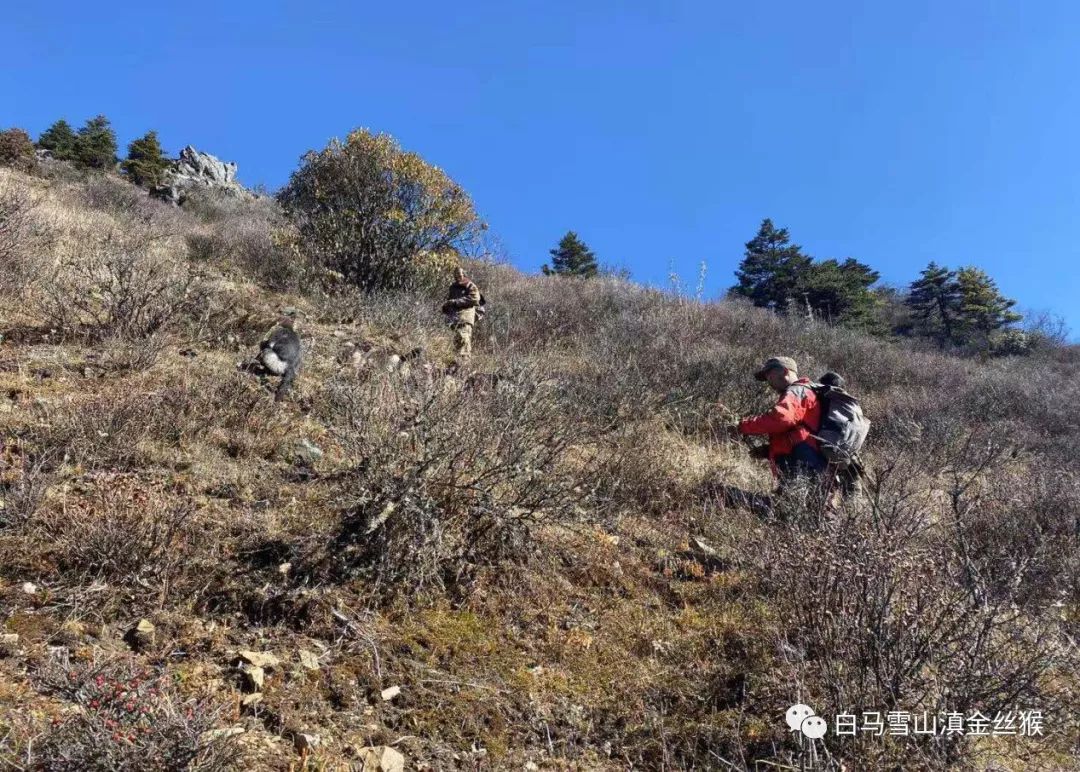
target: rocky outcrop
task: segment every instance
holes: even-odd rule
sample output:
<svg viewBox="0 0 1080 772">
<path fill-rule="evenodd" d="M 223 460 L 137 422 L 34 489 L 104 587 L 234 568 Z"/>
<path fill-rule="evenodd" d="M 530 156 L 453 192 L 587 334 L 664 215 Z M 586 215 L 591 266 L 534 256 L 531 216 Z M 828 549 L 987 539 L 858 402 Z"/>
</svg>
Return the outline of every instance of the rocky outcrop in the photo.
<svg viewBox="0 0 1080 772">
<path fill-rule="evenodd" d="M 215 190 L 225 195 L 240 198 L 252 198 L 256 197 L 236 180 L 237 166 L 235 162 L 224 162 L 212 155 L 202 152 L 190 145 L 183 148 L 179 156 L 165 172 L 164 183 L 153 191 L 154 195 L 178 205 L 194 190 Z"/>
</svg>

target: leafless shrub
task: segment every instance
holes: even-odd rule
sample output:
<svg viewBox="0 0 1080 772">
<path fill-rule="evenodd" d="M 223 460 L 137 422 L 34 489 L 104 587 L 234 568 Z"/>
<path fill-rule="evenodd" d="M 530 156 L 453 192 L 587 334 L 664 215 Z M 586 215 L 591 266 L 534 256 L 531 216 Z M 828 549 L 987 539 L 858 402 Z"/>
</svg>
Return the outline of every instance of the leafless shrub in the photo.
<svg viewBox="0 0 1080 772">
<path fill-rule="evenodd" d="M 230 373 L 223 378 L 210 367 L 193 366 L 193 370 L 181 379 L 152 388 L 131 387 L 116 392 L 47 406 L 40 422 L 22 433 L 25 444 L 38 453 L 51 453 L 89 470 L 135 471 L 146 463 L 148 447 L 154 442 L 181 444 L 210 435 L 230 455 L 238 457 L 256 454 L 271 457 L 289 432 L 289 417 L 267 407 L 268 398 L 250 378 L 240 373 Z"/>
<path fill-rule="evenodd" d="M 210 263 L 225 260 L 228 256 L 230 251 L 228 242 L 224 234 L 219 232 L 194 232 L 186 235 L 185 240 L 188 250 L 189 258 L 200 263 Z"/>
<path fill-rule="evenodd" d="M 30 215 L 34 202 L 27 192 L 17 189 L 5 183 L 0 189 L 0 260 L 5 267 L 25 248 L 30 224 Z"/>
<path fill-rule="evenodd" d="M 33 253 L 47 245 L 50 235 L 45 227 L 35 219 L 34 212 L 37 201 L 28 191 L 12 184 L 0 182 L 0 293 L 7 295 L 17 295 L 36 279 L 38 267 Z"/>
<path fill-rule="evenodd" d="M 298 251 L 290 248 L 289 226 L 282 219 L 260 220 L 250 218 L 239 221 L 231 232 L 234 261 L 261 285 L 276 291 L 308 291 L 314 287 L 305 286 L 305 279 L 318 277 L 319 273 L 304 259 Z"/>
<path fill-rule="evenodd" d="M 27 749 L 28 768 L 51 771 L 80 769 L 97 772 L 188 770 L 192 772 L 224 772 L 236 767 L 239 751 L 227 734 L 213 732 L 223 712 L 205 700 L 186 699 L 177 693 L 166 673 L 139 666 L 131 660 L 116 659 L 77 664 L 64 657 L 52 657 L 44 661 L 32 675 L 38 690 L 75 704 L 67 719 L 56 719 L 50 728 Z"/>
<path fill-rule="evenodd" d="M 58 160 L 51 158 L 39 159 L 33 173 L 37 176 L 46 180 L 74 185 L 83 185 L 90 177 L 99 174 L 79 166 L 70 161 Z"/>
<path fill-rule="evenodd" d="M 96 359 L 108 371 L 118 373 L 145 371 L 157 362 L 167 343 L 166 336 L 159 331 L 144 337 L 135 339 L 120 336 L 100 342 Z"/>
<path fill-rule="evenodd" d="M 102 235 L 88 234 L 78 253 L 65 259 L 42 288 L 40 303 L 43 316 L 54 326 L 69 333 L 80 332 L 95 337 L 144 338 L 166 329 L 191 309 L 198 299 L 198 287 L 195 275 L 185 262 L 164 259 L 158 245 L 170 235 L 157 230 L 152 224 L 132 224 L 127 228 L 112 230 Z"/>
<path fill-rule="evenodd" d="M 971 447 L 954 446 L 949 485 L 943 498 L 926 489 L 924 476 L 906 459 L 880 471 L 871 497 L 861 505 L 854 504 L 814 523 L 778 524 L 766 534 L 759 565 L 770 583 L 788 628 L 781 645 L 789 661 L 785 674 L 799 692 L 824 713 L 898 710 L 937 716 L 953 710 L 966 714 L 978 710 L 992 718 L 999 712 L 1036 709 L 1064 721 L 1069 712 L 1049 688 L 1054 679 L 1074 667 L 1062 636 L 1060 622 L 1045 598 L 1033 598 L 1030 584 L 1052 552 L 1065 546 L 1056 538 L 1041 538 L 1038 544 L 1012 544 L 1007 574 L 1001 575 L 1003 554 L 979 535 L 996 507 L 1007 520 L 1011 503 L 983 497 L 974 492 L 1001 459 L 995 447 L 976 454 Z M 970 759 L 971 744 L 939 734 L 903 738 L 903 744 L 856 738 L 845 747 L 844 759 L 860 766 L 918 762 L 931 768 L 952 767 Z"/>
<path fill-rule="evenodd" d="M 154 433 L 156 418 L 159 414 L 158 402 L 153 394 L 142 392 L 129 392 L 115 395 L 103 395 L 50 407 L 42 422 L 26 433 L 26 444 L 39 452 L 46 453 L 51 452 L 89 469 L 102 468 L 127 469 L 136 468 L 143 459 L 140 445 Z"/>
<path fill-rule="evenodd" d="M 98 490 L 92 498 L 69 501 L 62 511 L 52 513 L 39 522 L 59 570 L 128 587 L 152 587 L 165 596 L 178 575 L 185 571 L 185 545 L 192 537 L 191 504 L 173 502 L 166 504 L 155 502 L 145 490 L 110 489 Z"/>
<path fill-rule="evenodd" d="M 1070 332 L 1064 317 L 1059 314 L 1045 310 L 1029 310 L 1024 313 L 1023 329 L 1032 339 L 1033 348 L 1058 348 L 1068 345 Z"/>
<path fill-rule="evenodd" d="M 183 210 L 206 222 L 222 222 L 248 211 L 255 207 L 272 205 L 272 201 L 261 199 L 254 201 L 213 188 L 193 188 L 185 193 L 181 206 Z"/>
<path fill-rule="evenodd" d="M 305 285 L 305 278 L 317 277 L 317 273 L 297 251 L 289 248 L 288 225 L 277 215 L 257 209 L 240 213 L 214 225 L 216 230 L 209 232 L 195 232 L 188 235 L 186 240 L 191 258 L 199 262 L 233 265 L 262 286 L 275 291 L 310 291 L 313 287 Z"/>
<path fill-rule="evenodd" d="M 327 392 L 325 409 L 345 450 L 358 461 L 346 478 L 342 529 L 317 570 L 338 575 L 355 573 L 368 577 L 377 596 L 386 599 L 405 593 L 425 592 L 457 586 L 475 565 L 525 559 L 529 552 L 529 528 L 539 520 L 565 520 L 572 517 L 574 504 L 585 495 L 591 467 L 587 440 L 578 424 L 554 411 L 556 401 L 532 373 L 516 372 L 495 391 L 479 399 L 456 383 L 437 378 L 405 385 L 388 378 L 375 377 L 360 386 L 339 381 Z"/>
<path fill-rule="evenodd" d="M 603 437 L 601 458 L 598 467 L 591 505 L 596 512 L 615 516 L 627 513 L 661 516 L 686 507 L 697 508 L 702 480 L 706 473 L 704 468 L 695 469 L 683 447 L 679 446 L 676 438 L 666 433 L 662 420 L 657 417 L 650 421 L 631 422 L 620 426 Z"/>
<path fill-rule="evenodd" d="M 0 529 L 10 528 L 17 529 L 26 525 L 37 512 L 48 488 L 53 483 L 53 476 L 48 470 L 54 462 L 48 457 L 29 457 L 23 454 L 20 446 L 16 443 L 11 443 L 5 450 L 4 456 L 0 461 L 0 501 L 3 505 L 0 509 Z"/>
<path fill-rule="evenodd" d="M 150 209 L 159 207 L 157 203 L 149 199 L 146 192 L 128 182 L 107 174 L 91 174 L 80 189 L 85 203 L 89 208 L 103 211 L 120 216 L 129 216 L 146 213 Z"/>
<path fill-rule="evenodd" d="M 191 383 L 180 384 L 158 391 L 155 396 L 159 408 L 155 415 L 157 435 L 169 442 L 182 443 L 197 437 L 209 435 L 222 446 L 227 455 L 237 458 L 253 456 L 273 457 L 286 439 L 291 438 L 291 420 L 288 414 L 269 408 L 267 392 L 260 389 L 254 379 L 244 373 L 231 372 L 225 378 L 208 368 L 198 372 Z"/>
</svg>

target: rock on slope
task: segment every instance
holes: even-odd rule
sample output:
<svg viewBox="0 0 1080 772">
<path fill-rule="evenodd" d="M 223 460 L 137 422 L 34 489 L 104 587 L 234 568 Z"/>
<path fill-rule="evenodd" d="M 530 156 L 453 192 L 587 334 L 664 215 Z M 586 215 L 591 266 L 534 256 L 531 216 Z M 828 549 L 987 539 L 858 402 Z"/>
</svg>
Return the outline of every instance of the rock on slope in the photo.
<svg viewBox="0 0 1080 772">
<path fill-rule="evenodd" d="M 236 180 L 237 164 L 233 162 L 225 162 L 212 155 L 197 150 L 194 146 L 188 145 L 181 152 L 179 157 L 166 172 L 165 183 L 153 192 L 156 196 L 176 204 L 180 204 L 193 189 L 212 189 L 234 197 L 250 199 L 256 197 Z"/>
</svg>

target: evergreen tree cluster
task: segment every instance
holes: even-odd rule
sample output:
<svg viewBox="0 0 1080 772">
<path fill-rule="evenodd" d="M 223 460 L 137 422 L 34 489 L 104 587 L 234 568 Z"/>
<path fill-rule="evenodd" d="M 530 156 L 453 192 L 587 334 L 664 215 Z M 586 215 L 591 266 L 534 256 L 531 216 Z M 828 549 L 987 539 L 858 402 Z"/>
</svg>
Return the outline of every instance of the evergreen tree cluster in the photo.
<svg viewBox="0 0 1080 772">
<path fill-rule="evenodd" d="M 729 291 L 729 296 L 749 299 L 754 305 L 788 315 L 800 315 L 878 334 L 897 334 L 927 338 L 941 346 L 988 351 L 995 349 L 995 339 L 1023 318 L 1013 310 L 1016 302 L 1002 295 L 993 279 L 981 269 L 968 266 L 954 271 L 932 262 L 904 292 L 874 286 L 880 278 L 877 271 L 854 259 L 816 261 L 791 241 L 787 228 L 777 228 L 771 220 L 764 219 L 755 237 L 745 245 L 744 257 L 736 273 L 737 283 Z"/>
<path fill-rule="evenodd" d="M 749 299 L 754 305 L 785 314 L 801 313 L 814 318 L 870 331 L 878 326 L 879 316 L 875 313 L 880 300 L 871 289 L 880 277 L 872 268 L 850 257 L 841 262 L 834 259 L 816 262 L 797 245 L 792 243 L 787 228 L 777 228 L 770 219 L 764 219 L 755 237 L 746 243 L 743 260 L 736 274 L 738 282 L 730 291 L 731 296 Z"/>
<path fill-rule="evenodd" d="M 73 162 L 79 167 L 98 170 L 110 170 L 116 165 L 117 142 L 115 133 L 108 119 L 103 114 L 90 119 L 76 132 L 66 120 L 58 120 L 42 133 L 38 138 L 37 147 L 50 153 L 54 159 Z"/>
<path fill-rule="evenodd" d="M 935 340 L 942 349 L 949 345 L 985 348 L 991 346 L 993 334 L 1021 320 L 1022 316 L 1012 310 L 1016 302 L 1003 296 L 990 276 L 976 267 L 964 267 L 954 271 L 931 262 L 916 281 L 911 284 L 905 302 L 911 313 L 910 332 Z"/>
<path fill-rule="evenodd" d="M 81 168 L 103 171 L 113 170 L 117 164 L 117 138 L 109 120 L 103 114 L 90 119 L 76 132 L 65 119 L 58 120 L 41 133 L 36 144 L 37 148 L 48 151 L 54 159 L 70 162 Z M 120 163 L 121 171 L 137 186 L 150 188 L 161 184 L 163 175 L 169 164 L 169 160 L 164 154 L 155 130 L 148 133 L 130 143 L 126 159 Z"/>
</svg>

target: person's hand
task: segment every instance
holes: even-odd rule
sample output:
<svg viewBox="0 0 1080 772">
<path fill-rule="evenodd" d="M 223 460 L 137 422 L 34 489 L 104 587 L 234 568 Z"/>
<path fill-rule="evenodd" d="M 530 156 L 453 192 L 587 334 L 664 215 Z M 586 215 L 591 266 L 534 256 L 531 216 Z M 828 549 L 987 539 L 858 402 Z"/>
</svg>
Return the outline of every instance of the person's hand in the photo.
<svg viewBox="0 0 1080 772">
<path fill-rule="evenodd" d="M 730 439 L 737 440 L 741 440 L 744 436 L 740 429 L 738 424 L 729 424 L 723 428 L 723 434 Z"/>
<path fill-rule="evenodd" d="M 449 313 L 453 311 L 454 307 L 451 301 L 447 301 L 442 305 L 441 310 L 444 313 Z"/>
</svg>

